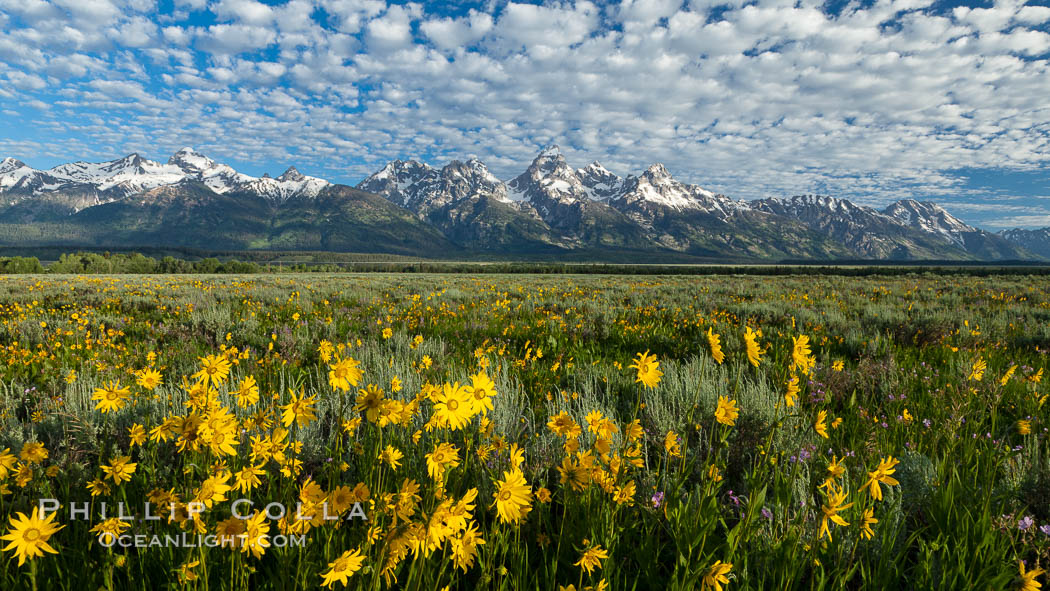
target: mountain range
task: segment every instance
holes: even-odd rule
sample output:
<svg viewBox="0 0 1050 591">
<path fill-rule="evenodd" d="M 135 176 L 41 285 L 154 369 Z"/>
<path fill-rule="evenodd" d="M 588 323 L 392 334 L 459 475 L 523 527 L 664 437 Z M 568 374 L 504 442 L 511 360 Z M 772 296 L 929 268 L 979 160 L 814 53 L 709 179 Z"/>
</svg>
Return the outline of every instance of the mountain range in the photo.
<svg viewBox="0 0 1050 591">
<path fill-rule="evenodd" d="M 989 232 L 968 225 L 935 203 L 905 199 L 879 210 L 834 197 L 807 195 L 742 201 L 676 180 L 662 164 L 654 164 L 638 175 L 618 176 L 596 162 L 574 170 L 556 145 L 543 149 L 519 176 L 501 181 L 480 160 L 453 161 L 440 168 L 413 160 L 394 160 L 353 187 L 302 174 L 292 166 L 278 177 L 251 177 L 186 147 L 161 164 L 136 154 L 104 163 L 75 162 L 40 171 L 10 157 L 0 161 L 0 246 L 165 247 L 235 250 L 257 249 L 380 252 L 426 256 L 521 256 L 615 258 L 622 260 L 724 260 L 728 261 L 823 260 L 1050 260 L 1050 229 Z"/>
</svg>

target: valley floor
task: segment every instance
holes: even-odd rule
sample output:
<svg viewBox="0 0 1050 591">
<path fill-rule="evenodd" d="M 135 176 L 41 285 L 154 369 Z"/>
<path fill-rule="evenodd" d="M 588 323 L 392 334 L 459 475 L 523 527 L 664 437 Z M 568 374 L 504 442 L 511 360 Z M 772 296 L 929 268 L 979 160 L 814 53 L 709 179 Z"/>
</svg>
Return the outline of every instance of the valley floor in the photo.
<svg viewBox="0 0 1050 591">
<path fill-rule="evenodd" d="M 1021 272 L 983 277 L 959 271 L 954 275 L 847 276 L 380 274 L 0 276 L 0 532 L 4 536 L 0 589 L 162 588 L 287 589 L 327 586 L 361 589 L 603 589 L 1034 588 L 1050 558 L 1050 393 L 1044 373 L 1050 348 L 1050 289 L 1042 278 Z"/>
</svg>

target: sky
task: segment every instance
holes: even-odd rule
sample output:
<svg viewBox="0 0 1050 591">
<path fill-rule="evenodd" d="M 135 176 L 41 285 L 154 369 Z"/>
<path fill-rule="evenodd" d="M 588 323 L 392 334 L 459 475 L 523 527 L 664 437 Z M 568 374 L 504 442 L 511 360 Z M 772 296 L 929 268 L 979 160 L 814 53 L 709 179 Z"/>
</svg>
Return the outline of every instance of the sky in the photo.
<svg viewBox="0 0 1050 591">
<path fill-rule="evenodd" d="M 377 0 L 0 0 L 0 152 L 40 169 L 75 160 L 105 161 L 135 152 L 160 162 L 187 145 L 250 175 L 279 174 L 288 166 L 336 182 L 355 184 L 391 159 L 415 159 L 439 166 L 452 159 L 481 158 L 500 179 L 514 178 L 547 144 L 558 144 L 572 167 L 597 161 L 619 175 L 638 174 L 653 162 L 663 162 L 676 178 L 741 200 L 821 193 L 879 207 L 903 198 L 937 201 L 966 222 L 990 229 L 1050 226 L 1050 4 L 1046 1 L 932 2 L 928 0 L 786 1 L 624 0 L 620 2 L 388 2 Z"/>
</svg>

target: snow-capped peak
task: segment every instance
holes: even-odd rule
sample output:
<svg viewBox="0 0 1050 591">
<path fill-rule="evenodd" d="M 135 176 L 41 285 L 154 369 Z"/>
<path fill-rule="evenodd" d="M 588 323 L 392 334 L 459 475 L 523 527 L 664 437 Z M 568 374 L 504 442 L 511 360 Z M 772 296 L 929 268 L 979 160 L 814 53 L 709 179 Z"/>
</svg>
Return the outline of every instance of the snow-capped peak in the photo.
<svg viewBox="0 0 1050 591">
<path fill-rule="evenodd" d="M 276 179 L 281 182 L 294 181 L 301 181 L 307 177 L 298 171 L 294 166 L 290 166 L 290 167 Z"/>
<path fill-rule="evenodd" d="M 37 172 L 20 161 L 9 157 L 0 162 L 0 193 L 16 187 L 20 187 L 31 181 L 33 176 L 37 174 Z"/>
<path fill-rule="evenodd" d="M 669 179 L 671 176 L 669 172 L 663 164 L 659 163 L 654 163 L 647 168 L 643 175 L 655 180 L 658 179 Z"/>
<path fill-rule="evenodd" d="M 539 153 L 535 159 L 541 159 L 562 157 L 562 153 L 560 147 L 554 143 L 543 148 Z"/>
<path fill-rule="evenodd" d="M 415 160 L 403 161 L 398 159 L 388 162 L 382 169 L 371 175 L 363 182 L 374 181 L 383 181 L 389 179 L 396 179 L 406 174 L 411 175 L 413 170 L 426 170 L 430 168 L 428 165 L 414 161 Z"/>
<path fill-rule="evenodd" d="M 417 178 L 434 169 L 427 164 L 419 162 L 415 160 L 393 160 L 387 164 L 379 171 L 368 178 L 381 181 L 389 178 L 394 179 L 398 182 L 403 182 L 411 178 Z"/>
<path fill-rule="evenodd" d="M 511 180 L 507 184 L 508 198 L 512 201 L 530 202 L 543 216 L 551 216 L 559 204 L 565 206 L 588 199 L 588 191 L 575 171 L 568 166 L 558 146 L 550 145 L 543 149 L 534 159 L 525 172 Z"/>
<path fill-rule="evenodd" d="M 472 157 L 462 164 L 465 168 L 465 172 L 478 181 L 490 185 L 497 185 L 503 183 L 496 176 L 492 174 L 484 163 L 478 159 Z M 441 170 L 443 170 L 459 162 L 454 161 Z"/>
<path fill-rule="evenodd" d="M 427 164 L 413 160 L 403 161 L 398 159 L 389 162 L 381 169 L 360 182 L 355 188 L 380 195 L 397 204 L 406 207 L 417 192 L 416 186 L 425 179 L 429 182 L 436 182 L 439 173 Z"/>
<path fill-rule="evenodd" d="M 332 184 L 325 180 L 301 174 L 293 165 L 275 179 L 270 177 L 263 177 L 249 181 L 237 187 L 240 190 L 251 192 L 276 202 L 282 202 L 294 197 L 316 197 L 325 188 Z"/>
<path fill-rule="evenodd" d="M 100 163 L 91 163 L 80 161 L 57 166 L 46 172 L 52 177 L 67 184 L 89 185 L 101 192 L 109 191 L 121 195 L 127 195 L 140 192 L 164 185 L 179 183 L 186 175 L 178 166 L 160 163 L 146 159 L 135 152 L 119 159 Z M 43 187 L 44 190 L 61 187 Z"/>
<path fill-rule="evenodd" d="M 576 174 L 591 199 L 598 201 L 607 201 L 619 195 L 623 187 L 623 179 L 608 170 L 596 161 L 583 168 L 577 170 Z"/>
<path fill-rule="evenodd" d="M 169 158 L 168 164 L 179 166 L 183 170 L 187 172 L 201 172 L 215 168 L 216 164 L 213 160 L 189 147 L 184 147 Z"/>
<path fill-rule="evenodd" d="M 473 157 L 467 160 L 466 165 L 472 170 L 474 174 L 485 180 L 486 182 L 494 184 L 503 184 L 488 168 L 486 164 L 480 160 Z"/>
<path fill-rule="evenodd" d="M 920 202 L 912 199 L 898 200 L 886 208 L 883 213 L 890 215 L 908 223 L 932 224 L 954 231 L 975 231 L 975 228 L 958 219 L 938 204 L 931 202 Z"/>
<path fill-rule="evenodd" d="M 476 158 L 471 158 L 466 161 L 453 160 L 440 169 L 412 160 L 408 161 L 394 160 L 356 185 L 359 189 L 377 194 L 412 211 L 422 217 L 451 203 L 465 199 L 483 196 L 506 202 L 508 200 L 506 186 L 490 172 L 485 164 Z"/>
<path fill-rule="evenodd" d="M 390 161 L 383 168 L 369 176 L 364 182 L 367 182 L 368 180 L 379 181 L 390 179 L 396 175 L 398 165 L 401 161 Z"/>
<path fill-rule="evenodd" d="M 0 162 L 0 192 L 13 191 L 25 195 L 34 195 L 68 189 L 93 191 L 100 195 L 99 202 L 106 202 L 159 187 L 191 181 L 202 182 L 217 193 L 247 192 L 275 200 L 283 200 L 296 195 L 314 197 L 330 183 L 321 179 L 305 176 L 292 167 L 279 179 L 260 179 L 239 173 L 227 165 L 218 163 L 190 148 L 183 148 L 170 157 L 167 163 L 163 164 L 147 159 L 136 152 L 112 161 L 97 163 L 80 161 L 59 165 L 47 171 L 35 170 L 10 157 Z"/>
<path fill-rule="evenodd" d="M 779 200 L 793 207 L 816 207 L 825 209 L 836 212 L 847 214 L 855 210 L 862 208 L 848 200 L 829 196 L 809 194 L 803 195 L 795 195 L 785 200 Z"/>
<path fill-rule="evenodd" d="M 537 181 L 545 177 L 556 177 L 564 179 L 573 174 L 559 148 L 554 144 L 543 149 L 533 160 L 525 172 L 532 180 Z"/>
<path fill-rule="evenodd" d="M 694 185 L 683 183 L 674 179 L 664 165 L 657 163 L 651 165 L 638 177 L 629 177 L 625 180 L 623 200 L 629 204 L 649 203 L 677 210 L 696 209 L 715 215 L 720 218 L 725 219 L 741 206 L 728 198 Z"/>
<path fill-rule="evenodd" d="M 609 175 L 614 175 L 608 170 L 598 161 L 594 161 L 585 167 L 578 170 L 577 173 L 582 174 Z"/>
<path fill-rule="evenodd" d="M 22 162 L 13 158 L 8 157 L 0 161 L 0 174 L 4 174 L 22 168 L 27 166 Z"/>
<path fill-rule="evenodd" d="M 960 245 L 965 245 L 965 239 L 962 233 L 976 232 L 975 228 L 963 222 L 946 211 L 943 207 L 931 202 L 921 202 L 911 199 L 896 201 L 881 212 L 904 225 L 926 232 L 942 236 Z"/>
<path fill-rule="evenodd" d="M 490 176 L 494 179 L 497 178 L 492 175 L 487 166 L 482 161 L 475 157 L 471 157 L 466 161 L 466 165 L 478 173 L 486 176 Z"/>
</svg>

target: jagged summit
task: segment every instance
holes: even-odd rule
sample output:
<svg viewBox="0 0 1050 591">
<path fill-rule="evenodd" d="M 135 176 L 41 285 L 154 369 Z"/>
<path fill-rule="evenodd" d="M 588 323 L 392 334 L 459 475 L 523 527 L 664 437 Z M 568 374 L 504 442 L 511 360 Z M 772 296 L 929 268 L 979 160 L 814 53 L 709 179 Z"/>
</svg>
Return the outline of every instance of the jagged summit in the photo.
<svg viewBox="0 0 1050 591">
<path fill-rule="evenodd" d="M 909 226 L 928 233 L 939 234 L 956 243 L 965 246 L 965 235 L 978 230 L 963 222 L 935 203 L 929 202 L 922 202 L 912 199 L 898 200 L 884 209 L 882 213 L 892 217 Z"/>
<path fill-rule="evenodd" d="M 413 162 L 391 161 L 359 184 L 356 188 L 377 193 L 421 216 L 425 216 L 437 209 L 485 195 L 512 205 L 521 212 L 572 236 L 582 231 L 589 218 L 609 218 L 619 224 L 640 224 L 651 227 L 655 218 L 673 212 L 688 210 L 711 217 L 713 222 L 722 223 L 744 206 L 699 187 L 677 182 L 663 164 L 655 164 L 639 176 L 619 177 L 596 161 L 580 169 L 571 169 L 559 146 L 551 145 L 542 149 L 520 175 L 506 182 L 497 180 L 479 160 L 472 159 L 465 162 L 453 161 L 439 170 Z M 468 176 L 467 169 L 471 169 L 472 182 L 456 180 Z"/>
<path fill-rule="evenodd" d="M 643 175 L 655 179 L 671 178 L 671 175 L 664 165 L 660 163 L 654 163 L 647 168 Z"/>
<path fill-rule="evenodd" d="M 168 161 L 168 165 L 174 165 L 179 167 L 186 172 L 201 172 L 215 167 L 216 163 L 205 155 L 200 153 L 189 147 L 184 147 L 171 156 Z"/>
<path fill-rule="evenodd" d="M 560 150 L 557 146 L 552 145 L 545 148 L 537 155 L 529 166 L 523 173 L 506 183 L 508 195 L 512 201 L 526 202 L 538 213 L 540 217 L 549 223 L 551 218 L 558 215 L 562 207 L 580 203 L 587 199 L 587 192 L 575 171 L 570 168 Z"/>
<path fill-rule="evenodd" d="M 825 195 L 811 194 L 803 194 L 801 195 L 795 195 L 782 199 L 774 198 L 775 201 L 779 201 L 792 208 L 808 208 L 825 209 L 831 211 L 840 212 L 848 215 L 852 212 L 857 212 L 862 211 L 871 213 L 876 211 L 864 206 L 857 205 L 848 200 Z"/>
<path fill-rule="evenodd" d="M 753 209 L 796 219 L 851 247 L 866 258 L 917 259 L 950 259 L 960 257 L 984 260 L 1011 258 L 1023 259 L 1032 255 L 1002 237 L 969 226 L 936 204 L 908 199 L 898 201 L 880 211 L 867 206 L 854 204 L 848 200 L 818 195 L 797 195 L 784 199 L 773 198 L 754 201 L 749 204 Z"/>
<path fill-rule="evenodd" d="M 475 157 L 466 161 L 454 160 L 440 169 L 436 169 L 427 164 L 412 160 L 407 161 L 397 160 L 392 161 L 357 185 L 358 189 L 378 194 L 422 217 L 455 201 L 480 197 L 490 197 L 499 201 L 507 201 L 507 191 L 503 183 L 490 172 L 485 164 Z"/>
<path fill-rule="evenodd" d="M 295 196 L 315 197 L 321 189 L 331 184 L 324 180 L 303 175 L 292 167 L 278 179 L 255 178 L 238 172 L 228 165 L 218 163 L 189 147 L 184 147 L 171 156 L 165 164 L 150 160 L 135 152 L 114 160 L 98 163 L 79 161 L 59 165 L 45 171 L 33 169 L 14 159 L 5 159 L 0 166 L 0 192 L 16 193 L 23 196 L 34 196 L 57 192 L 71 192 L 94 195 L 92 204 L 107 203 L 163 186 L 184 184 L 187 180 L 203 183 L 216 193 L 245 192 L 272 199 L 280 200 Z"/>
<path fill-rule="evenodd" d="M 353 200 L 366 220 L 378 203 L 393 218 L 415 220 L 406 227 L 423 228 L 465 248 L 500 249 L 528 252 L 532 249 L 621 248 L 634 252 L 656 250 L 716 256 L 775 258 L 981 259 L 1030 258 L 1032 252 L 1049 252 L 1050 232 L 1006 232 L 994 235 L 966 224 L 935 203 L 905 198 L 880 210 L 828 195 L 803 195 L 738 202 L 694 184 L 679 181 L 665 165 L 655 162 L 639 173 L 620 176 L 596 161 L 579 168 L 571 167 L 560 147 L 551 143 L 539 152 L 518 176 L 506 181 L 498 179 L 478 157 L 454 160 L 439 168 L 414 160 L 392 160 L 358 184 L 358 192 L 311 177 L 290 166 L 276 178 L 247 176 L 191 147 L 180 148 L 163 163 L 150 160 L 138 152 L 105 162 L 76 161 L 39 171 L 9 156 L 0 160 L 0 222 L 34 223 L 44 217 L 75 224 L 80 211 L 116 202 L 117 208 L 96 210 L 86 220 L 135 207 L 163 207 L 178 219 L 179 211 L 224 217 L 245 208 L 269 211 L 311 211 L 296 219 L 298 232 L 326 237 L 325 221 L 341 216 L 328 209 Z M 138 212 L 121 219 L 143 220 L 152 215 Z M 91 240 L 106 242 L 106 235 Z"/>
<path fill-rule="evenodd" d="M 542 149 L 538 154 L 536 158 L 538 159 L 562 157 L 562 153 L 560 147 L 556 144 L 550 144 Z"/>
<path fill-rule="evenodd" d="M 11 157 L 7 157 L 0 161 L 0 174 L 7 173 L 20 168 L 27 167 L 24 163 Z"/>
<path fill-rule="evenodd" d="M 589 198 L 598 201 L 607 201 L 616 196 L 622 191 L 623 179 L 611 172 L 598 162 L 595 161 L 585 167 L 577 170 L 576 174 L 587 191 Z"/>
<path fill-rule="evenodd" d="M 662 163 L 653 163 L 638 177 L 630 176 L 625 180 L 623 193 L 619 199 L 625 204 L 651 212 L 655 208 L 667 208 L 680 211 L 687 210 L 698 210 L 713 216 L 723 222 L 729 219 L 743 206 L 729 199 L 698 186 L 679 182 L 671 174 Z"/>
<path fill-rule="evenodd" d="M 279 181 L 301 181 L 307 177 L 298 171 L 294 166 L 290 166 L 290 167 L 276 179 Z"/>
<path fill-rule="evenodd" d="M 572 172 L 558 146 L 554 145 L 546 147 L 536 156 L 526 171 L 522 176 L 529 175 L 533 180 L 537 180 L 547 177 L 557 177 L 567 181 Z"/>
<path fill-rule="evenodd" d="M 609 175 L 613 174 L 598 161 L 594 161 L 582 168 L 577 170 L 577 174 L 582 174 Z"/>
<path fill-rule="evenodd" d="M 1050 259 L 1050 226 L 1038 229 L 1010 229 L 1001 231 L 997 234 L 1011 243 L 1017 245 L 1045 259 Z"/>
<path fill-rule="evenodd" d="M 418 195 L 421 189 L 415 186 L 425 179 L 433 180 L 437 174 L 429 165 L 413 160 L 406 161 L 398 159 L 390 162 L 357 185 L 358 189 L 384 196 L 389 200 L 403 207 L 408 207 L 409 201 L 412 197 Z"/>
</svg>

